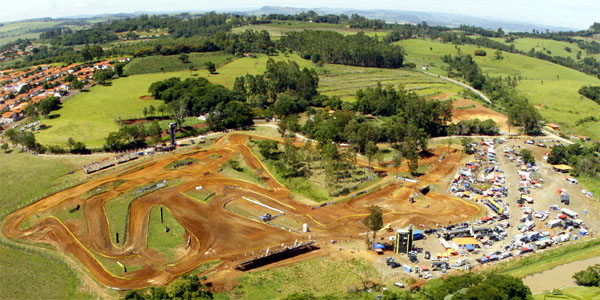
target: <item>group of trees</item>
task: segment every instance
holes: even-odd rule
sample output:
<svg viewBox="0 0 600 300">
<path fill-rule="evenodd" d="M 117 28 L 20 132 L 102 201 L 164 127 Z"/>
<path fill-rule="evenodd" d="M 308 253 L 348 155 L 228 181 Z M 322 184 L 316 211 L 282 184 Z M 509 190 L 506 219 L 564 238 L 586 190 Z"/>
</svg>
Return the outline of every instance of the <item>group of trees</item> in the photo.
<svg viewBox="0 0 600 300">
<path fill-rule="evenodd" d="M 139 290 L 131 290 L 126 293 L 122 299 L 125 300 L 166 300 L 173 299 L 190 300 L 213 299 L 213 294 L 209 291 L 206 288 L 199 280 L 197 276 L 191 275 L 186 275 L 171 281 L 167 287 L 150 287 L 146 293 Z"/>
<path fill-rule="evenodd" d="M 576 281 L 578 285 L 593 287 L 600 287 L 600 264 L 596 264 L 589 267 L 582 271 L 576 273 L 572 276 Z"/>
<path fill-rule="evenodd" d="M 580 94 L 600 104 L 600 86 L 593 86 L 589 85 L 591 86 L 584 86 L 579 89 L 579 94 Z"/>
<path fill-rule="evenodd" d="M 498 135 L 500 131 L 499 127 L 494 120 L 490 119 L 483 121 L 479 119 L 471 119 L 469 120 L 462 120 L 455 124 L 449 125 L 448 131 L 455 135 Z"/>
<path fill-rule="evenodd" d="M 600 144 L 596 143 L 588 143 L 584 144 L 577 143 L 566 146 L 562 145 L 558 145 L 552 148 L 552 150 L 548 158 L 547 162 L 551 164 L 568 164 L 574 168 L 571 172 L 572 175 L 577 176 L 587 176 L 593 178 L 600 178 Z"/>
<path fill-rule="evenodd" d="M 282 116 L 304 111 L 310 105 L 319 105 L 318 101 L 312 101 L 318 97 L 317 89 L 319 80 L 315 71 L 307 68 L 300 69 L 297 63 L 291 61 L 287 62 L 283 61 L 275 62 L 272 58 L 267 61 L 266 69 L 263 74 L 253 75 L 248 74 L 244 76 L 237 77 L 234 84 L 233 91 L 242 94 L 246 99 L 248 103 L 255 107 L 262 108 L 266 108 L 272 105 L 272 111 Z"/>
<path fill-rule="evenodd" d="M 318 55 L 323 62 L 356 66 L 372 67 L 395 68 L 401 67 L 404 61 L 404 50 L 399 46 L 380 41 L 375 37 L 370 37 L 361 32 L 357 34 L 344 36 L 340 33 L 332 31 L 314 31 L 293 32 L 288 32 L 281 38 L 280 42 L 282 46 L 301 53 L 306 59 Z"/>
</svg>

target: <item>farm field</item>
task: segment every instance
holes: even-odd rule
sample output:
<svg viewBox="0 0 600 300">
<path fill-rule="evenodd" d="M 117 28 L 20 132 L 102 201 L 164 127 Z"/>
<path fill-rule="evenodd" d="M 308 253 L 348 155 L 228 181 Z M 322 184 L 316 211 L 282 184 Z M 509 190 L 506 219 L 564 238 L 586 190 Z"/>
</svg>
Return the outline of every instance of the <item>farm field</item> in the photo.
<svg viewBox="0 0 600 300">
<path fill-rule="evenodd" d="M 581 86 L 593 84 L 600 84 L 600 80 L 596 79 L 592 76 L 555 64 L 521 55 L 507 53 L 503 53 L 504 58 L 500 60 L 494 59 L 494 49 L 485 49 L 488 55 L 484 57 L 474 56 L 475 60 L 485 73 L 491 76 L 517 76 L 522 77 L 517 89 L 529 98 L 534 105 L 545 108 L 539 110 L 544 120 L 561 125 L 566 132 L 578 132 L 600 140 L 600 123 L 586 123 L 576 126 L 575 121 L 590 116 L 600 115 L 600 105 L 578 94 L 578 90 Z M 445 65 L 441 59 L 444 54 L 458 55 L 458 48 L 464 54 L 472 54 L 479 47 L 471 45 L 461 45 L 457 46 L 429 40 L 419 39 L 412 39 L 398 42 L 407 51 L 407 62 L 416 62 L 417 66 L 429 65 L 429 72 L 446 76 Z M 573 105 L 575 100 L 578 105 Z"/>
<path fill-rule="evenodd" d="M 28 21 L 24 22 L 16 22 L 6 23 L 0 26 L 0 46 L 16 40 L 20 38 L 22 39 L 29 38 L 33 39 L 38 37 L 40 33 L 32 32 L 34 31 L 53 27 L 61 23 L 60 21 Z"/>
<path fill-rule="evenodd" d="M 216 52 L 210 52 L 206 53 L 189 53 L 189 63 L 184 63 L 179 59 L 179 55 L 173 55 L 165 56 L 159 55 L 135 58 L 124 67 L 124 74 L 131 75 L 166 72 L 185 71 L 189 72 L 190 68 L 199 69 L 206 69 L 205 63 L 210 61 L 218 67 L 232 60 L 233 56 L 227 54 Z"/>
<path fill-rule="evenodd" d="M 52 113 L 61 116 L 42 120 L 49 128 L 35 133 L 37 141 L 45 145 L 59 145 L 64 146 L 69 137 L 85 143 L 88 148 L 101 148 L 109 132 L 116 131 L 119 127 L 115 120 L 117 118 L 123 119 L 143 117 L 142 110 L 150 105 L 158 106 L 163 101 L 153 100 L 143 100 L 139 98 L 148 94 L 147 90 L 151 83 L 173 77 L 190 78 L 190 71 L 146 74 L 129 76 L 113 80 L 110 86 L 97 85 L 90 88 L 88 92 L 82 92 L 67 99 L 60 109 Z"/>
</svg>

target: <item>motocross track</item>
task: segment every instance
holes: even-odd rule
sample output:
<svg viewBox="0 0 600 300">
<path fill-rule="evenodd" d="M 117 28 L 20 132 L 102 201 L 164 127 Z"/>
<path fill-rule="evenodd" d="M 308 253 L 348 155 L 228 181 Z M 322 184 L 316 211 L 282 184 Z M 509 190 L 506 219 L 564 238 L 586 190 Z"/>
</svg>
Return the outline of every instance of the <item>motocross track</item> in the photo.
<svg viewBox="0 0 600 300">
<path fill-rule="evenodd" d="M 384 211 L 384 223 L 397 227 L 413 224 L 433 227 L 437 224 L 462 221 L 479 213 L 480 209 L 477 205 L 433 192 L 419 196 L 417 203 L 409 203 L 408 198 L 414 192 L 412 184 L 394 179 L 390 176 L 385 177 L 377 190 L 336 203 L 314 209 L 307 205 L 294 201 L 289 190 L 276 181 L 268 171 L 262 173 L 262 179 L 268 188 L 264 188 L 252 183 L 222 176 L 217 170 L 237 153 L 243 157 L 250 168 L 267 170 L 246 145 L 249 135 L 234 133 L 220 138 L 212 147 L 181 154 L 168 154 L 141 168 L 131 168 L 129 172 L 109 175 L 54 194 L 9 215 L 2 229 L 3 234 L 7 237 L 51 244 L 79 260 L 99 282 L 108 287 L 126 289 L 168 284 L 174 278 L 192 270 L 205 261 L 219 259 L 235 264 L 250 258 L 254 251 L 262 253 L 268 247 L 273 248 L 308 239 L 309 233 L 318 242 L 357 236 L 367 231 L 360 222 L 367 214 L 369 205 L 379 205 Z M 168 262 L 155 250 L 147 248 L 148 223 L 151 208 L 158 205 L 165 206 L 186 230 L 191 239 L 190 247 L 178 249 L 180 254 L 175 262 Z M 124 246 L 119 247 L 112 243 L 108 220 L 104 208 L 105 202 L 111 198 L 148 182 L 175 178 L 182 180 L 182 184 L 166 187 L 131 201 L 127 238 Z M 307 223 L 312 232 L 299 234 L 238 215 L 224 209 L 227 202 L 243 197 L 250 198 L 282 211 L 300 224 Z M 441 147 L 434 150 L 432 156 L 420 161 L 433 165 L 427 175 L 420 176 L 421 183 L 437 183 L 453 174 L 461 158 L 461 151 L 450 152 L 441 163 L 437 160 L 446 148 Z M 27 218 L 64 204 L 69 207 L 81 204 L 86 222 L 62 221 L 52 216 L 43 218 L 25 230 L 20 226 Z M 120 275 L 112 274 L 96 259 L 97 255 L 129 265 L 143 265 L 141 269 Z M 206 203 L 193 199 L 181 193 L 200 185 L 217 193 Z M 84 199 L 83 194 L 105 183 L 117 180 L 127 180 L 123 184 L 112 190 Z M 164 167 L 183 158 L 193 158 L 200 162 L 174 170 Z M 391 171 L 396 169 L 383 166 L 376 169 Z"/>
</svg>

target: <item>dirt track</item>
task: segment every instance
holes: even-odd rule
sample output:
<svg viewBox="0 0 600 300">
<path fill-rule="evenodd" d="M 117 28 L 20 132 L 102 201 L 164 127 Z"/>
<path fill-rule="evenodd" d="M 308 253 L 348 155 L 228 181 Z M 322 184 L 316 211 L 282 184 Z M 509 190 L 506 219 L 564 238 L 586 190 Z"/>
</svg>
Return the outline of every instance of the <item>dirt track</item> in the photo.
<svg viewBox="0 0 600 300">
<path fill-rule="evenodd" d="M 252 169 L 265 168 L 246 145 L 248 134 L 229 134 L 207 149 L 183 154 L 171 154 L 140 170 L 132 168 L 132 172 L 109 175 L 52 195 L 9 215 L 1 232 L 7 237 L 52 244 L 76 257 L 99 282 L 109 287 L 127 289 L 166 284 L 177 276 L 189 272 L 205 261 L 218 258 L 231 265 L 254 254 L 262 253 L 267 247 L 273 248 L 299 240 L 306 240 L 310 234 L 319 241 L 355 237 L 367 230 L 360 222 L 367 214 L 367 207 L 375 204 L 384 208 L 384 223 L 398 227 L 411 224 L 431 226 L 464 220 L 479 213 L 479 207 L 461 200 L 431 192 L 426 196 L 420 195 L 416 203 L 409 203 L 408 198 L 413 191 L 412 185 L 386 177 L 376 191 L 314 210 L 292 199 L 289 190 L 280 184 L 267 172 L 263 172 L 262 178 L 268 189 L 252 183 L 225 177 L 217 171 L 238 152 Z M 148 223 L 151 209 L 157 204 L 167 207 L 192 238 L 189 248 L 177 250 L 182 254 L 176 262 L 169 262 L 155 250 L 147 248 Z M 128 232 L 128 237 L 124 246 L 118 247 L 112 243 L 109 224 L 104 209 L 105 201 L 147 182 L 177 178 L 184 183 L 150 193 L 131 202 Z M 298 234 L 237 215 L 223 208 L 231 199 L 239 199 L 245 196 L 285 212 L 286 216 L 309 225 L 312 233 Z M 461 157 L 461 152 L 451 152 L 441 163 L 437 160 L 444 151 L 444 147 L 434 150 L 433 156 L 422 161 L 433 164 L 429 173 L 420 178 L 422 182 L 435 184 L 454 172 Z M 81 204 L 85 217 L 87 230 L 82 230 L 83 222 L 68 221 L 64 223 L 54 217 L 43 218 L 29 228 L 22 229 L 21 224 L 29 217 L 59 206 L 71 207 Z M 120 275 L 111 274 L 94 256 L 100 256 L 129 265 L 143 265 L 142 269 Z M 216 193 L 207 204 L 181 194 L 200 185 Z M 87 199 L 80 198 L 86 192 L 113 180 L 127 180 L 123 184 L 114 189 Z M 200 162 L 173 171 L 164 167 L 170 163 L 190 156 Z"/>
</svg>

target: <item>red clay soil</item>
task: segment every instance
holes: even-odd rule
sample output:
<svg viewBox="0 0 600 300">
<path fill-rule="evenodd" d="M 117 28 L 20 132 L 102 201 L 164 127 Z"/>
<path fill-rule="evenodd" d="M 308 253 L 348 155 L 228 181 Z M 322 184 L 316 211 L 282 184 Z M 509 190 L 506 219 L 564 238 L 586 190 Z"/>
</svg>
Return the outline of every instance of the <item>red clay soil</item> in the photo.
<svg viewBox="0 0 600 300">
<path fill-rule="evenodd" d="M 462 99 L 458 99 L 453 102 L 452 119 L 453 123 L 457 123 L 463 120 L 479 119 L 483 121 L 489 119 L 494 120 L 500 127 L 502 131 L 508 131 L 507 117 L 504 115 L 489 108 L 483 106 L 477 102 L 472 100 Z M 476 105 L 472 108 L 462 109 L 455 109 L 459 107 L 469 106 L 470 105 Z"/>
<path fill-rule="evenodd" d="M 154 96 L 150 95 L 146 95 L 138 97 L 142 100 L 153 100 L 155 99 Z"/>
<path fill-rule="evenodd" d="M 297 241 L 307 240 L 309 235 L 318 242 L 355 237 L 367 231 L 360 221 L 367 215 L 369 205 L 380 205 L 384 211 L 384 222 L 398 227 L 413 224 L 429 226 L 461 221 L 479 213 L 479 206 L 458 199 L 431 192 L 426 196 L 420 195 L 416 203 L 409 203 L 408 196 L 414 192 L 411 184 L 398 181 L 388 175 L 377 190 L 346 201 L 342 198 L 335 199 L 333 204 L 315 210 L 292 199 L 290 191 L 279 183 L 266 170 L 262 175 L 266 188 L 244 181 L 225 177 L 217 171 L 237 153 L 243 157 L 250 168 L 267 170 L 245 144 L 249 136 L 244 134 L 229 134 L 207 149 L 183 154 L 170 154 L 157 159 L 155 163 L 138 170 L 133 167 L 130 173 L 112 174 L 57 193 L 19 210 L 8 216 L 2 231 L 6 237 L 53 244 L 77 258 L 99 282 L 106 286 L 121 289 L 140 288 L 155 285 L 165 285 L 176 277 L 192 270 L 205 261 L 219 259 L 224 262 L 216 268 L 215 278 L 224 278 L 221 273 L 231 275 L 240 273 L 231 270 L 231 266 L 264 252 L 268 246 L 272 250 L 284 244 L 289 245 Z M 174 262 L 167 262 L 161 254 L 147 247 L 148 224 L 151 208 L 158 205 L 167 207 L 192 238 L 189 249 L 180 249 L 183 254 Z M 127 239 L 124 246 L 118 247 L 113 244 L 104 205 L 110 198 L 149 182 L 177 178 L 184 183 L 147 194 L 131 202 Z M 299 234 L 240 216 L 225 209 L 225 204 L 232 199 L 240 199 L 243 195 L 285 212 L 286 216 L 308 224 L 312 232 Z M 87 230 L 80 228 L 85 223 L 70 220 L 65 223 L 54 217 L 44 218 L 25 230 L 20 225 L 29 217 L 61 205 L 72 207 L 79 203 L 85 215 Z M 452 152 L 440 163 L 438 159 L 445 149 L 438 148 L 427 161 L 433 165 L 430 172 L 419 179 L 426 183 L 437 183 L 443 178 L 452 174 L 461 158 L 461 152 Z M 114 276 L 94 256 L 100 255 L 127 265 L 143 265 L 143 269 Z M 200 185 L 216 193 L 207 204 L 181 194 Z M 80 197 L 88 191 L 113 180 L 127 180 L 114 189 L 87 199 Z M 201 162 L 173 170 L 165 167 L 170 163 L 189 156 Z M 298 257 L 286 262 L 302 260 L 321 254 L 317 253 Z"/>
</svg>

